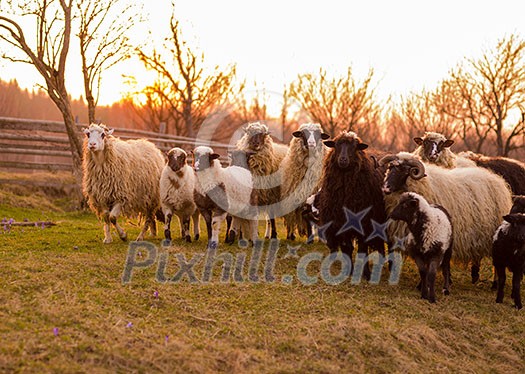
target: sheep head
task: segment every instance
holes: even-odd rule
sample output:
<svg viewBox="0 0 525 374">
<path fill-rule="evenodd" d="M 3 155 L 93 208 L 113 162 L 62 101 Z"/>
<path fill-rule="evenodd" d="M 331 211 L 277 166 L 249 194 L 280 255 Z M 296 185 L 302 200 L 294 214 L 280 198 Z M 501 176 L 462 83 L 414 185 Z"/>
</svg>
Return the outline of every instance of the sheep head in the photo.
<svg viewBox="0 0 525 374">
<path fill-rule="evenodd" d="M 432 132 L 426 132 L 424 137 L 415 137 L 413 140 L 418 146 L 423 147 L 423 151 L 421 155 L 423 159 L 435 163 L 439 158 L 444 149 L 449 147 L 454 144 L 454 141 L 446 138 L 444 135 L 438 133 Z"/>
<path fill-rule="evenodd" d="M 213 164 L 213 160 L 219 159 L 220 155 L 213 152 L 212 148 L 205 146 L 199 146 L 194 149 L 193 154 L 194 158 L 193 163 L 193 167 L 195 171 L 201 171 L 210 168 Z"/>
<path fill-rule="evenodd" d="M 256 152 L 263 148 L 267 138 L 269 138 L 269 131 L 268 127 L 264 124 L 258 122 L 254 122 L 249 124 L 244 130 L 245 134 L 248 138 L 248 145 L 250 149 Z"/>
<path fill-rule="evenodd" d="M 166 153 L 167 159 L 167 165 L 175 172 L 179 171 L 180 169 L 186 165 L 187 155 L 187 154 L 183 149 L 176 147 L 170 150 Z"/>
<path fill-rule="evenodd" d="M 417 212 L 419 209 L 420 202 L 417 194 L 406 192 L 401 195 L 401 196 L 397 205 L 392 211 L 389 216 L 390 219 L 395 220 L 400 220 L 406 222 L 410 222 L 417 216 Z"/>
<path fill-rule="evenodd" d="M 356 165 L 359 169 L 363 156 L 363 152 L 368 146 L 367 144 L 363 143 L 359 137 L 353 132 L 348 132 L 344 131 L 337 136 L 332 140 L 327 140 L 323 143 L 328 147 L 333 149 L 329 157 L 332 163 L 335 161 L 338 167 L 344 170 Z"/>
<path fill-rule="evenodd" d="M 379 163 L 381 165 L 388 165 L 384 180 L 383 191 L 387 195 L 394 192 L 407 190 L 407 180 L 409 176 L 416 181 L 426 176 L 424 164 L 415 156 L 406 152 L 402 152 L 397 155 L 389 155 L 382 158 Z"/>
<path fill-rule="evenodd" d="M 511 214 L 520 213 L 525 213 L 525 196 L 519 195 L 515 195 L 512 197 L 513 201 L 513 205 L 510 211 Z"/>
<path fill-rule="evenodd" d="M 302 124 L 297 131 L 292 132 L 293 137 L 297 138 L 302 140 L 302 145 L 303 149 L 318 150 L 322 147 L 322 140 L 327 140 L 330 136 L 327 134 L 322 132 L 322 127 L 318 124 L 307 123 L 309 124 Z"/>
<path fill-rule="evenodd" d="M 87 148 L 92 152 L 99 152 L 104 150 L 106 137 L 111 135 L 114 130 L 108 128 L 104 125 L 91 124 L 88 128 L 84 129 L 83 131 L 86 137 Z"/>
</svg>

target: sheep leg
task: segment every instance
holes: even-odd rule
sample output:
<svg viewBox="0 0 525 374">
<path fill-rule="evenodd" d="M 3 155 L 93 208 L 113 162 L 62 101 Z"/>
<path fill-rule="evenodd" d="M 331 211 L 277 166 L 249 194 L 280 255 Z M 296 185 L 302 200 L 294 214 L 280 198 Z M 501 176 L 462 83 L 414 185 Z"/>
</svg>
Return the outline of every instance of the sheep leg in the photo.
<svg viewBox="0 0 525 374">
<path fill-rule="evenodd" d="M 152 237 L 156 237 L 157 233 L 157 229 L 155 215 L 154 213 L 151 213 L 149 220 L 149 225 L 150 233 Z"/>
<path fill-rule="evenodd" d="M 119 226 L 117 220 L 119 216 L 121 213 L 121 204 L 115 204 L 112 208 L 109 214 L 109 219 L 116 229 L 120 238 L 123 242 L 127 240 L 127 236 L 123 229 Z M 148 222 L 146 219 L 146 223 Z"/>
<path fill-rule="evenodd" d="M 270 220 L 271 228 L 271 237 L 272 239 L 276 239 L 277 237 L 277 232 L 275 218 L 271 218 Z"/>
<path fill-rule="evenodd" d="M 503 302 L 504 294 L 505 280 L 506 282 L 505 266 L 498 266 L 496 267 L 496 271 L 498 278 L 498 287 L 497 292 L 496 303 L 501 303 Z"/>
<path fill-rule="evenodd" d="M 191 243 L 190 227 L 190 223 L 191 217 L 187 215 L 183 215 L 181 219 L 181 226 L 184 232 L 183 237 L 184 238 L 186 242 Z"/>
<path fill-rule="evenodd" d="M 226 218 L 227 223 L 226 238 L 225 243 L 230 244 L 230 245 L 234 243 L 238 232 L 239 219 L 238 218 L 227 215 Z M 229 221 L 228 217 L 230 217 Z"/>
<path fill-rule="evenodd" d="M 194 239 L 195 241 L 199 240 L 200 234 L 200 227 L 199 222 L 200 218 L 200 214 L 198 210 L 196 210 L 194 214 L 192 216 L 193 225 L 194 229 Z"/>
<path fill-rule="evenodd" d="M 450 293 L 450 289 L 449 291 L 450 285 L 451 276 L 450 265 L 450 259 L 444 259 L 443 263 L 442 264 L 442 272 L 444 280 L 443 293 L 445 295 L 449 295 Z"/>
<path fill-rule="evenodd" d="M 231 237 L 231 229 L 233 218 L 229 213 L 226 217 L 226 225 L 227 223 L 226 230 L 225 243 L 228 244 L 233 244 L 234 240 L 235 239 L 231 240 L 230 235 Z"/>
<path fill-rule="evenodd" d="M 172 217 L 172 213 L 170 212 L 165 212 L 164 215 L 165 216 L 164 233 L 167 244 L 168 245 L 170 244 L 172 239 L 171 236 L 170 228 Z"/>
<path fill-rule="evenodd" d="M 211 223 L 211 227 L 212 231 L 211 240 L 209 244 L 209 248 L 213 248 L 211 249 L 217 248 L 219 237 L 220 226 L 223 220 L 224 221 L 226 217 L 226 212 L 222 211 L 220 212 L 214 212 L 212 216 Z"/>
<path fill-rule="evenodd" d="M 143 240 L 146 233 L 151 226 L 154 222 L 154 219 L 152 223 L 152 221 L 151 217 L 147 217 L 144 225 L 136 240 L 137 241 L 141 241 Z M 120 238 L 123 240 L 125 240 L 121 238 L 123 237 Z"/>
<path fill-rule="evenodd" d="M 265 238 L 268 239 L 270 238 L 271 231 L 270 226 L 270 222 L 268 218 L 266 221 Z"/>
<path fill-rule="evenodd" d="M 498 281 L 497 280 L 497 274 L 494 268 L 493 269 L 493 280 L 491 286 L 491 290 L 497 290 Z"/>
<path fill-rule="evenodd" d="M 314 240 L 313 232 L 312 227 L 312 225 L 310 221 L 308 219 L 306 222 L 307 236 L 307 240 L 306 244 L 312 244 Z"/>
<path fill-rule="evenodd" d="M 421 298 L 424 299 L 428 299 L 428 291 L 427 276 L 428 270 L 427 272 L 427 267 L 422 258 L 418 256 L 414 258 L 420 274 L 421 294 Z"/>
<path fill-rule="evenodd" d="M 520 285 L 522 277 L 522 271 L 516 271 L 516 269 L 513 273 L 512 284 L 512 297 L 515 303 L 515 307 L 519 310 L 522 309 L 522 304 L 520 292 Z"/>
<path fill-rule="evenodd" d="M 109 211 L 105 211 L 103 214 L 104 224 L 104 238 L 103 242 L 104 244 L 108 244 L 112 242 L 111 231 L 111 227 L 109 215 Z"/>
<path fill-rule="evenodd" d="M 286 218 L 284 218 L 287 231 L 287 239 L 290 240 L 294 241 L 295 240 L 295 236 L 294 231 L 295 231 L 295 227 L 292 216 L 292 213 L 289 214 L 284 217 Z"/>
<path fill-rule="evenodd" d="M 472 284 L 475 284 L 479 279 L 479 275 L 481 259 L 474 259 L 471 268 L 471 272 Z"/>
<path fill-rule="evenodd" d="M 428 299 L 430 303 L 435 303 L 436 301 L 435 288 L 435 284 L 436 274 L 438 266 L 439 260 L 438 258 L 435 258 L 431 260 L 427 274 L 427 283 L 429 290 Z"/>
<path fill-rule="evenodd" d="M 212 219 L 211 212 L 209 211 L 203 211 L 205 212 L 201 212 L 206 224 L 207 233 L 208 237 L 208 247 L 212 236 Z"/>
</svg>

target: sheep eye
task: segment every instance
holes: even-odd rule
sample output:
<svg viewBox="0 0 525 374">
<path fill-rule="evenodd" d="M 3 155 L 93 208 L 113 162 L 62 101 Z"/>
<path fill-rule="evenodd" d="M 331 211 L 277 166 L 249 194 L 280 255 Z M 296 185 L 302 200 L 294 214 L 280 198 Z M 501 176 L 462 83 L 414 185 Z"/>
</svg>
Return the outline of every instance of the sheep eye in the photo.
<svg viewBox="0 0 525 374">
<path fill-rule="evenodd" d="M 102 139 L 104 139 L 105 135 L 105 133 L 102 133 L 101 136 Z"/>
<path fill-rule="evenodd" d="M 85 137 L 89 138 L 90 137 L 90 133 L 89 132 L 84 134 L 87 136 Z"/>
</svg>

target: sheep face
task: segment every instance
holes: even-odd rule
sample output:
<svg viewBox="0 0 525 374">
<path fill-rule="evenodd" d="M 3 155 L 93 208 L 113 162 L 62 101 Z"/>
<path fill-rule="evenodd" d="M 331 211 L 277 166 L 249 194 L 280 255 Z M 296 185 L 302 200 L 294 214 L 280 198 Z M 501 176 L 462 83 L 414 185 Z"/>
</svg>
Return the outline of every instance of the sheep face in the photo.
<svg viewBox="0 0 525 374">
<path fill-rule="evenodd" d="M 264 146 L 267 136 L 270 136 L 266 133 L 260 132 L 261 133 L 257 133 L 250 136 L 248 142 L 249 148 L 256 152 L 260 150 Z"/>
<path fill-rule="evenodd" d="M 362 157 L 362 151 L 368 147 L 368 145 L 361 142 L 357 136 L 348 136 L 344 132 L 342 135 L 334 140 L 328 140 L 323 142 L 328 148 L 333 148 L 332 159 L 335 160 L 340 169 L 348 169 L 352 165 L 359 164 Z"/>
<path fill-rule="evenodd" d="M 214 153 L 212 149 L 204 146 L 200 146 L 195 148 L 193 152 L 194 158 L 193 163 L 193 167 L 195 171 L 201 171 L 209 168 L 212 164 L 214 159 L 219 159 L 220 155 L 216 153 Z"/>
<path fill-rule="evenodd" d="M 302 129 L 304 130 L 299 130 L 292 133 L 294 137 L 302 139 L 302 144 L 304 149 L 317 149 L 321 147 L 321 140 L 327 140 L 330 136 L 327 134 L 323 133 L 319 130 Z"/>
<path fill-rule="evenodd" d="M 99 152 L 104 150 L 106 136 L 113 134 L 113 129 L 109 129 L 103 125 L 97 125 L 91 124 L 89 128 L 82 130 L 86 136 L 86 140 L 88 149 L 92 152 Z"/>
<path fill-rule="evenodd" d="M 187 155 L 185 151 L 179 148 L 172 148 L 171 150 L 167 152 L 167 159 L 168 157 L 167 165 L 175 172 L 179 171 L 180 169 L 186 165 L 186 163 Z"/>
<path fill-rule="evenodd" d="M 419 208 L 419 200 L 411 194 L 407 193 L 402 195 L 397 205 L 390 214 L 388 218 L 395 220 L 400 220 L 406 222 L 411 222 L 417 215 Z"/>
<path fill-rule="evenodd" d="M 510 212 L 511 214 L 520 213 L 525 213 L 525 196 L 517 195 L 513 197 L 513 205 Z"/>
<path fill-rule="evenodd" d="M 399 191 L 407 191 L 407 180 L 409 176 L 416 181 L 426 176 L 424 164 L 415 158 L 407 159 L 400 159 L 396 156 L 385 156 L 378 164 L 383 165 L 388 162 L 388 166 L 385 175 L 383 187 L 383 193 L 387 195 Z"/>
<path fill-rule="evenodd" d="M 442 151 L 446 148 L 450 147 L 455 141 L 447 139 L 442 137 L 444 139 L 438 139 L 434 137 L 428 137 L 426 136 L 422 138 L 420 137 L 413 138 L 416 144 L 423 147 L 423 151 L 425 158 L 432 162 L 436 162 L 440 155 Z"/>
</svg>

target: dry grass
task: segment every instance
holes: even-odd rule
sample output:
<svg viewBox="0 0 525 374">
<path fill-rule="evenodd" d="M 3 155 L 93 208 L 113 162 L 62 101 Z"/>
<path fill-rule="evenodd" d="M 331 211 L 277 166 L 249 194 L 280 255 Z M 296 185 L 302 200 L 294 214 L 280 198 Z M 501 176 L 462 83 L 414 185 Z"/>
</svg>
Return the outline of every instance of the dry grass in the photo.
<svg viewBox="0 0 525 374">
<path fill-rule="evenodd" d="M 284 274 L 296 275 L 297 258 L 285 258 L 287 243 L 281 243 L 275 270 L 275 283 L 220 283 L 220 263 L 210 284 L 190 284 L 185 277 L 180 283 L 158 283 L 155 279 L 156 266 L 135 272 L 129 286 L 121 283 L 128 245 L 122 241 L 103 246 L 101 225 L 92 214 L 52 211 L 39 207 L 33 208 L 13 207 L 3 204 L 0 208 L 0 217 L 36 220 L 42 219 L 58 221 L 60 225 L 50 228 L 13 228 L 12 232 L 0 234 L 0 266 L 1 270 L 0 305 L 0 372 L 363 372 L 408 372 L 437 371 L 481 373 L 488 372 L 523 372 L 525 368 L 525 326 L 523 313 L 512 309 L 508 291 L 503 305 L 494 304 L 495 295 L 489 290 L 490 268 L 488 260 L 483 264 L 481 284 L 471 285 L 467 270 L 453 268 L 454 283 L 450 297 L 440 296 L 435 306 L 420 300 L 416 288 L 417 276 L 411 260 L 405 264 L 400 284 L 392 287 L 384 280 L 378 285 L 351 285 L 348 280 L 335 287 L 322 282 L 306 287 L 295 280 L 290 286 L 280 282 Z M 169 260 L 165 273 L 171 278 L 178 270 L 175 253 L 184 253 L 187 259 L 204 251 L 204 241 L 188 245 L 176 239 L 173 247 L 168 248 Z M 328 253 L 323 245 L 316 244 L 299 249 L 300 255 L 313 251 Z M 221 244 L 219 250 L 235 254 L 245 250 Z M 138 235 L 138 228 L 127 223 L 128 236 Z M 318 274 L 320 268 L 314 263 L 309 268 L 309 275 Z M 196 268 L 195 274 L 201 279 L 203 267 L 203 261 Z M 159 246 L 160 238 L 151 241 Z"/>
</svg>

